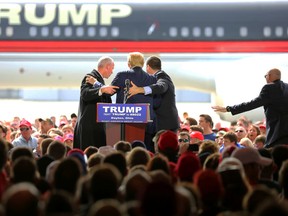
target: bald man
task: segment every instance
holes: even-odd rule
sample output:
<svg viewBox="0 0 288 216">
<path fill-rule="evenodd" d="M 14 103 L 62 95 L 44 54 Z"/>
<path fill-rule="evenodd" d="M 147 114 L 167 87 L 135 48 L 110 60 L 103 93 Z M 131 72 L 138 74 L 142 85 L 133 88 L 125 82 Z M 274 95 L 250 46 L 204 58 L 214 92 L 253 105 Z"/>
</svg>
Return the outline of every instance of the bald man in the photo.
<svg viewBox="0 0 288 216">
<path fill-rule="evenodd" d="M 217 112 L 230 112 L 234 115 L 254 109 L 259 107 L 264 106 L 264 108 L 266 119 L 266 140 L 265 147 L 268 148 L 273 147 L 278 144 L 288 144 L 288 84 L 281 81 L 281 71 L 275 68 L 268 71 L 264 76 L 266 80 L 267 84 L 264 85 L 258 97 L 248 102 L 246 102 L 236 105 L 224 107 L 218 106 L 212 106 L 213 110 Z"/>
</svg>

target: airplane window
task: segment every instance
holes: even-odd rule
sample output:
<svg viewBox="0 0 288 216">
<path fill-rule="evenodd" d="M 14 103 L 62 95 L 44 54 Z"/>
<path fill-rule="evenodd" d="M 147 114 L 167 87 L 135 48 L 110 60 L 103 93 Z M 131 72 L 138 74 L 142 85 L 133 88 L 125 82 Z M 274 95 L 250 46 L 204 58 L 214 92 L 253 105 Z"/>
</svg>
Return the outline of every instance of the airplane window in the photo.
<svg viewBox="0 0 288 216">
<path fill-rule="evenodd" d="M 279 26 L 275 28 L 275 34 L 278 38 L 279 37 L 283 36 L 283 28 Z"/>
<path fill-rule="evenodd" d="M 263 35 L 266 37 L 270 37 L 271 35 L 271 28 L 269 27 L 264 27 L 263 31 Z"/>
<path fill-rule="evenodd" d="M 35 27 L 30 27 L 29 30 L 29 34 L 32 38 L 33 37 L 37 36 L 37 28 Z"/>
<path fill-rule="evenodd" d="M 187 27 L 182 27 L 181 30 L 181 36 L 184 37 L 188 37 L 189 35 L 189 28 Z"/>
<path fill-rule="evenodd" d="M 83 27 L 77 27 L 76 32 L 76 36 L 80 37 L 84 35 L 84 31 Z"/>
<path fill-rule="evenodd" d="M 65 36 L 69 37 L 72 36 L 72 28 L 70 27 L 66 27 L 64 32 Z"/>
<path fill-rule="evenodd" d="M 47 37 L 49 34 L 49 28 L 47 27 L 42 27 L 41 30 L 41 34 L 43 37 Z"/>
<path fill-rule="evenodd" d="M 58 37 L 61 35 L 61 29 L 58 27 L 54 27 L 53 30 L 53 36 Z"/>
<path fill-rule="evenodd" d="M 11 37 L 14 35 L 14 28 L 12 27 L 7 27 L 6 30 L 6 36 Z"/>
<path fill-rule="evenodd" d="M 204 35 L 207 37 L 211 37 L 213 35 L 213 31 L 211 27 L 205 27 L 204 31 Z"/>
<path fill-rule="evenodd" d="M 170 27 L 169 31 L 169 35 L 172 37 L 176 37 L 178 33 L 177 32 L 177 28 L 175 27 Z"/>
<path fill-rule="evenodd" d="M 99 33 L 101 37 L 103 37 L 107 36 L 108 32 L 106 27 L 101 27 Z"/>
<path fill-rule="evenodd" d="M 201 28 L 199 27 L 194 27 L 193 30 L 193 36 L 196 37 L 200 37 L 201 35 Z"/>
<path fill-rule="evenodd" d="M 217 37 L 223 37 L 224 35 L 224 28 L 222 27 L 217 27 L 216 29 L 216 33 Z"/>
<path fill-rule="evenodd" d="M 96 29 L 93 27 L 89 27 L 88 30 L 88 36 L 90 37 L 94 37 L 96 34 Z"/>
<path fill-rule="evenodd" d="M 112 37 L 118 37 L 119 35 L 119 28 L 117 27 L 112 27 L 111 29 L 111 33 Z"/>
<path fill-rule="evenodd" d="M 241 28 L 240 26 L 239 32 L 241 37 L 247 37 L 248 35 L 248 28 L 244 26 L 242 26 Z"/>
</svg>

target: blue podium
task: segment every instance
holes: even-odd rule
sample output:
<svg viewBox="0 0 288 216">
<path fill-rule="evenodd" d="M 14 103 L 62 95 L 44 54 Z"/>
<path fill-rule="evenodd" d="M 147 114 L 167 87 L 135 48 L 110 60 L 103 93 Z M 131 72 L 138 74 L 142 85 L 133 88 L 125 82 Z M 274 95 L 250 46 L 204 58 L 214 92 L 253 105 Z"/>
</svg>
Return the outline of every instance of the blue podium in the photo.
<svg viewBox="0 0 288 216">
<path fill-rule="evenodd" d="M 113 145 L 120 140 L 124 140 L 129 142 L 133 142 L 135 140 L 139 140 L 144 141 L 146 124 L 151 121 L 150 118 L 150 113 L 149 108 L 150 104 L 121 104 L 101 103 L 97 103 L 97 117 L 96 122 L 106 122 L 106 139 L 107 145 Z"/>
</svg>

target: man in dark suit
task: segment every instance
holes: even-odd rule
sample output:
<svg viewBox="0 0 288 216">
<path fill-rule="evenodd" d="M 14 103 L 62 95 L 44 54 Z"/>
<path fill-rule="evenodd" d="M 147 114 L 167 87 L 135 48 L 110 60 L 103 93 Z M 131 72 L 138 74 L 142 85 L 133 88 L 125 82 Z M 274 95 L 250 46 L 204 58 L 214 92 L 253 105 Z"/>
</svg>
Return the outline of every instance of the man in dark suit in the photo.
<svg viewBox="0 0 288 216">
<path fill-rule="evenodd" d="M 137 52 L 133 52 L 128 54 L 128 64 L 129 70 L 125 71 L 118 72 L 111 84 L 111 85 L 120 87 L 117 91 L 116 99 L 116 103 L 125 103 L 125 102 L 130 104 L 137 103 L 150 103 L 150 115 L 152 122 L 147 124 L 145 135 L 145 139 L 144 141 L 146 145 L 149 150 L 154 150 L 151 147 L 152 143 L 152 139 L 156 132 L 155 122 L 156 118 L 155 114 L 153 110 L 153 97 L 146 97 L 143 95 L 137 95 L 128 99 L 124 102 L 124 93 L 126 85 L 125 86 L 125 81 L 128 80 L 134 83 L 141 86 L 150 85 L 156 83 L 156 78 L 146 73 L 142 68 L 144 65 L 144 57 L 142 53 Z"/>
<path fill-rule="evenodd" d="M 138 94 L 143 95 L 156 95 L 160 96 L 160 103 L 157 103 L 154 107 L 157 118 L 157 131 L 162 130 L 170 130 L 176 132 L 180 126 L 180 124 L 177 107 L 176 108 L 175 92 L 175 88 L 173 82 L 167 73 L 161 70 L 161 61 L 157 56 L 152 56 L 147 59 L 146 64 L 146 69 L 149 74 L 155 76 L 157 80 L 157 83 L 147 86 L 137 84 L 133 82 L 130 88 L 129 93 L 129 97 L 133 98 L 132 96 Z M 143 87 L 137 87 L 139 86 L 145 86 Z"/>
<path fill-rule="evenodd" d="M 91 73 L 87 74 L 83 79 L 81 85 L 80 99 L 79 104 L 78 117 L 74 132 L 74 136 L 73 147 L 78 148 L 85 150 L 89 146 L 94 146 L 98 147 L 106 145 L 106 140 L 105 123 L 97 123 L 96 120 L 97 116 L 96 112 L 97 102 L 106 103 L 111 103 L 111 95 L 115 93 L 117 87 L 113 86 L 105 86 L 104 78 L 108 79 L 113 72 L 114 68 L 114 63 L 113 59 L 107 56 L 103 56 L 98 61 L 98 65 L 97 70 L 93 69 Z M 91 80 L 95 81 L 94 85 L 90 84 Z"/>
<path fill-rule="evenodd" d="M 270 69 L 265 76 L 267 84 L 263 86 L 259 96 L 249 102 L 245 102 L 237 105 L 224 107 L 218 106 L 213 106 L 214 111 L 219 112 L 231 112 L 233 115 L 247 111 L 263 106 L 264 108 L 266 119 L 266 140 L 265 147 L 269 148 L 274 146 L 278 144 L 288 144 L 288 84 L 281 81 L 281 74 L 280 70 L 276 69 Z"/>
</svg>

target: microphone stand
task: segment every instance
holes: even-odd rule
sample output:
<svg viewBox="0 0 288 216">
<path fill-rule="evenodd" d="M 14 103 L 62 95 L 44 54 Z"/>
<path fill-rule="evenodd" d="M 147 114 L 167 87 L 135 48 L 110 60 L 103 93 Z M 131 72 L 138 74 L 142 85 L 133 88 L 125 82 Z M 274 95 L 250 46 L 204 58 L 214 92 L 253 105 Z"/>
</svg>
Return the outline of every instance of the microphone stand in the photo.
<svg viewBox="0 0 288 216">
<path fill-rule="evenodd" d="M 125 87 L 124 92 L 124 97 L 123 104 L 126 104 L 128 98 L 129 92 L 129 90 L 130 80 L 126 79 L 125 82 L 126 89 Z M 121 123 L 121 140 L 125 141 L 125 123 Z"/>
</svg>

